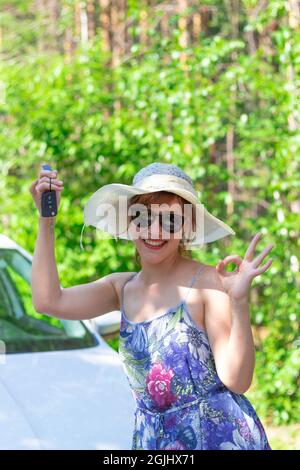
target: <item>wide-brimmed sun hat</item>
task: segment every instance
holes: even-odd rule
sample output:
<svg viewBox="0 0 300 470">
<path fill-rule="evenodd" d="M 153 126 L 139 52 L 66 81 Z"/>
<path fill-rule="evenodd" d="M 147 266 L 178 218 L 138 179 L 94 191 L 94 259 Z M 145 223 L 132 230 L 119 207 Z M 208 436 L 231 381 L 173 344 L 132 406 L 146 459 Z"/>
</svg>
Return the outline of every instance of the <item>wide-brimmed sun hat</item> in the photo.
<svg viewBox="0 0 300 470">
<path fill-rule="evenodd" d="M 132 185 L 117 183 L 107 184 L 100 188 L 89 198 L 84 207 L 84 223 L 83 227 L 91 225 L 112 235 L 115 239 L 119 238 L 123 239 L 132 240 L 131 234 L 129 230 L 129 220 L 128 211 L 130 198 L 134 196 L 161 191 L 166 191 L 182 197 L 186 202 L 194 205 L 196 218 L 196 226 L 193 237 L 185 243 L 186 250 L 201 246 L 205 243 L 209 243 L 235 233 L 228 225 L 211 214 L 199 200 L 191 178 L 181 169 L 177 166 L 173 164 L 161 163 L 152 163 L 138 171 L 133 178 Z M 81 238 L 80 243 L 82 248 Z"/>
</svg>

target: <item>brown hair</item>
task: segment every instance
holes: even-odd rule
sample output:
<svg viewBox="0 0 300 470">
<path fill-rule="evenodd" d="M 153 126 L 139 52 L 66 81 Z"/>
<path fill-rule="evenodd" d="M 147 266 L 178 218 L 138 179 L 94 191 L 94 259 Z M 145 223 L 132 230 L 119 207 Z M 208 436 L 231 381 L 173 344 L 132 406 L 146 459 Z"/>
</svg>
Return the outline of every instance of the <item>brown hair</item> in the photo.
<svg viewBox="0 0 300 470">
<path fill-rule="evenodd" d="M 168 191 L 157 191 L 157 192 L 138 195 L 131 197 L 129 201 L 129 205 L 139 203 L 148 206 L 155 202 L 163 196 L 166 195 L 170 196 L 176 199 L 181 205 L 182 209 L 184 208 L 184 204 L 189 203 L 189 202 L 180 196 Z M 188 251 L 181 238 L 179 245 L 178 251 L 180 255 L 188 258 L 192 258 L 190 249 Z M 193 231 L 195 230 L 196 220 L 195 211 L 195 207 L 193 204 L 192 209 L 192 227 Z M 135 262 L 141 266 L 141 261 L 140 256 L 137 249 L 135 249 Z"/>
</svg>

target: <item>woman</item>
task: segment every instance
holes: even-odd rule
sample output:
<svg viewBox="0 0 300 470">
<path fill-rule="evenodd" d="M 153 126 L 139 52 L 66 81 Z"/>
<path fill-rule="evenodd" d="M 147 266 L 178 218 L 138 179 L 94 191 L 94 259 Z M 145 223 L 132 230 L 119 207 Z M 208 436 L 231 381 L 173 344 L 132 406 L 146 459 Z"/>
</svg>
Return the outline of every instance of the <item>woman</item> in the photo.
<svg viewBox="0 0 300 470">
<path fill-rule="evenodd" d="M 261 234 L 257 234 L 252 240 L 243 259 L 237 255 L 231 255 L 219 261 L 216 267 L 204 264 L 184 256 L 187 250 L 235 233 L 230 227 L 209 213 L 199 201 L 190 177 L 175 165 L 156 163 L 143 168 L 135 175 L 132 186 L 120 184 L 106 185 L 94 193 L 85 206 L 84 221 L 120 238 L 133 240 L 142 269 L 137 273 L 113 273 L 94 282 L 61 290 L 56 270 L 51 222 L 40 217 L 40 228 L 34 255 L 32 278 L 33 302 L 37 311 L 71 319 L 92 318 L 120 308 L 122 315 L 120 333 L 119 351 L 136 404 L 132 449 L 190 449 L 245 449 L 270 450 L 264 429 L 253 407 L 244 395 L 251 384 L 255 361 L 253 341 L 249 317 L 249 293 L 252 279 L 267 270 L 273 259 L 259 266 L 271 249 L 271 244 L 254 258 L 254 251 Z M 49 188 L 49 172 L 42 171 L 39 178 L 31 188 L 38 210 L 40 192 Z M 229 261 L 238 266 L 231 274 L 224 270 Z M 53 175 L 52 187 L 60 191 L 61 184 Z M 101 205 L 109 206 L 110 211 L 101 211 Z M 125 197 L 125 207 L 119 203 Z"/>
</svg>

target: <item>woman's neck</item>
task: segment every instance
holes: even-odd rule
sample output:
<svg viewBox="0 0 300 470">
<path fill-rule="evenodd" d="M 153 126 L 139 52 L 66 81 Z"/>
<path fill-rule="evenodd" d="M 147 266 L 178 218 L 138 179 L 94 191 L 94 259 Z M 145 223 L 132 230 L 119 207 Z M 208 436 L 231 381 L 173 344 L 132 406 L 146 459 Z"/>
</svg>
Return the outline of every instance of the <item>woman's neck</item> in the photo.
<svg viewBox="0 0 300 470">
<path fill-rule="evenodd" d="M 169 258 L 160 263 L 155 264 L 151 263 L 141 263 L 142 267 L 139 276 L 142 281 L 147 285 L 159 282 L 171 276 L 177 268 L 180 265 L 185 262 L 185 258 L 184 258 L 178 254 L 175 257 Z"/>
</svg>

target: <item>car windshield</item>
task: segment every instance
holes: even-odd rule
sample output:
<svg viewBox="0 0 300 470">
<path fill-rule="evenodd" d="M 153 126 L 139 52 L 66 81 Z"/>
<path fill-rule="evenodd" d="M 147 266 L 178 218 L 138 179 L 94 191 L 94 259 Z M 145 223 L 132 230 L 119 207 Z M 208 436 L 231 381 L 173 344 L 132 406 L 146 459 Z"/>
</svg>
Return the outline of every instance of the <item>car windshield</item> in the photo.
<svg viewBox="0 0 300 470">
<path fill-rule="evenodd" d="M 5 348 L 6 353 L 11 353 L 66 350 L 91 347 L 97 345 L 98 341 L 94 335 L 89 331 L 83 323 L 79 321 L 59 319 L 48 315 L 37 313 L 32 305 L 31 286 L 31 262 L 17 250 L 11 249 L 0 249 L 0 339 Z"/>
</svg>

